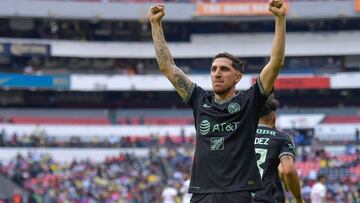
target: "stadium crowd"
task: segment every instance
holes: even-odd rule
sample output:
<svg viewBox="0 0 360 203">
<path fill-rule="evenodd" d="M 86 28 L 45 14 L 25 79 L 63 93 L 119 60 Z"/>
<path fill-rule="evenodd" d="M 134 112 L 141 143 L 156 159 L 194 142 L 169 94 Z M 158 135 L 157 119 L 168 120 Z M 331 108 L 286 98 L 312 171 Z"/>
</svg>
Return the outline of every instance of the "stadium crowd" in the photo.
<svg viewBox="0 0 360 203">
<path fill-rule="evenodd" d="M 16 132 L 10 135 L 8 135 L 4 130 L 0 132 L 0 147 L 4 146 L 9 147 L 56 147 L 79 148 L 125 148 L 147 148 L 157 146 L 168 147 L 172 147 L 178 145 L 189 145 L 194 144 L 195 140 L 193 136 L 185 136 L 183 132 L 178 136 L 174 136 L 166 135 L 162 136 L 155 134 L 150 134 L 147 136 L 118 136 L 112 135 L 104 137 L 94 136 L 89 136 L 87 137 L 81 136 L 57 137 L 48 135 L 43 131 L 37 131 L 33 133 L 29 134 L 24 134 L 19 136 Z"/>
<path fill-rule="evenodd" d="M 162 202 L 164 198 L 173 199 L 174 203 L 180 202 L 185 191 L 182 186 L 187 180 L 192 160 L 192 146 L 182 147 L 178 145 L 169 145 L 162 147 L 156 145 L 151 148 L 148 157 L 137 157 L 131 154 L 121 154 L 117 156 L 107 158 L 103 162 L 97 163 L 87 160 L 75 160 L 70 163 L 59 163 L 47 154 L 30 153 L 26 155 L 20 155 L 8 162 L 1 162 L 0 169 L 1 173 L 25 189 L 29 192 L 29 199 L 33 202 L 69 202 L 73 203 L 92 202 L 112 202 L 139 203 Z M 304 199 L 308 202 L 310 198 L 311 187 L 315 182 L 317 175 L 322 174 L 327 175 L 327 198 L 328 202 L 356 203 L 359 199 L 360 181 L 360 149 L 344 152 L 344 155 L 331 155 L 323 149 L 314 147 L 308 148 L 298 147 L 299 154 L 296 164 L 302 180 L 302 191 Z M 288 192 L 286 197 L 291 198 Z"/>
<path fill-rule="evenodd" d="M 27 147 L 69 147 L 76 148 L 85 147 L 96 148 L 100 147 L 125 148 L 150 148 L 150 154 L 146 157 L 138 157 L 129 153 L 107 158 L 101 162 L 94 162 L 90 160 L 74 160 L 69 163 L 58 162 L 55 157 L 34 152 L 25 155 L 20 154 L 8 161 L 0 160 L 0 174 L 12 181 L 28 192 L 27 201 L 15 190 L 12 197 L 0 195 L 0 203 L 11 202 L 20 203 L 24 202 L 47 203 L 57 202 L 62 203 L 90 203 L 94 202 L 117 203 L 158 203 L 166 201 L 166 203 L 179 203 L 186 195 L 186 186 L 192 161 L 194 138 L 182 136 L 166 136 L 150 135 L 144 138 L 135 138 L 131 136 L 120 137 L 112 136 L 105 138 L 94 136 L 85 140 L 77 135 L 64 138 L 54 137 L 43 133 L 24 135 L 15 134 L 10 135 L 0 132 L 0 147 Z M 326 198 L 328 203 L 360 203 L 360 158 L 359 143 L 348 143 L 344 152 L 334 155 L 325 150 L 321 143 L 309 136 L 299 133 L 293 138 L 298 146 L 297 168 L 302 182 L 302 194 L 306 202 L 310 201 L 311 188 L 319 174 L 327 175 L 326 187 L 328 191 Z M 38 19 L 27 19 L 28 26 L 16 27 L 18 19 L 5 19 L 0 19 L 1 25 L 0 37 L 45 39 L 58 40 L 143 42 L 151 40 L 150 28 L 147 22 L 101 21 Z M 122 74 L 126 75 L 158 73 L 155 60 L 145 59 L 111 59 L 35 56 L 10 56 L 0 56 L 0 72 L 17 72 L 27 74 L 85 73 L 96 74 Z M 189 42 L 192 34 L 206 34 L 256 32 L 268 32 L 273 30 L 267 21 L 259 23 L 253 22 L 242 22 L 237 25 L 233 22 L 215 23 L 171 23 L 164 25 L 164 31 L 168 33 L 167 40 L 173 41 Z M 288 57 L 285 62 L 284 73 L 333 73 L 347 70 L 345 56 L 309 56 L 307 57 Z M 336 31 L 341 30 L 360 30 L 358 20 L 336 19 L 300 22 L 288 22 L 288 32 Z M 208 73 L 211 59 L 180 59 L 176 62 L 187 73 Z M 266 62 L 267 58 L 248 58 L 245 73 L 256 73 Z M 62 0 L 66 1 L 113 2 L 158 2 L 158 0 Z M 164 2 L 199 2 L 196 0 L 164 0 Z M 201 0 L 201 2 L 223 2 L 228 0 Z M 286 196 L 291 200 L 291 195 L 286 191 Z"/>
</svg>

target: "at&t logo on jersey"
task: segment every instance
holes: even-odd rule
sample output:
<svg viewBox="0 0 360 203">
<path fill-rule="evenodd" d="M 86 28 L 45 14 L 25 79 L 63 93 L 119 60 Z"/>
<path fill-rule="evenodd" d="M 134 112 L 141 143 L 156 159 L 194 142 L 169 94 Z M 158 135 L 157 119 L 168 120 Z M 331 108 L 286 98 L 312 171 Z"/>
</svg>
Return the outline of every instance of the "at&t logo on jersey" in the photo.
<svg viewBox="0 0 360 203">
<path fill-rule="evenodd" d="M 207 120 L 206 119 L 201 121 L 199 127 L 199 131 L 201 135 L 207 135 L 209 132 L 214 133 L 233 132 L 238 128 L 239 124 L 239 122 L 225 122 L 212 124 Z"/>
<path fill-rule="evenodd" d="M 200 124 L 200 133 L 201 135 L 205 135 L 209 133 L 211 126 L 210 122 L 207 120 L 203 120 Z"/>
</svg>

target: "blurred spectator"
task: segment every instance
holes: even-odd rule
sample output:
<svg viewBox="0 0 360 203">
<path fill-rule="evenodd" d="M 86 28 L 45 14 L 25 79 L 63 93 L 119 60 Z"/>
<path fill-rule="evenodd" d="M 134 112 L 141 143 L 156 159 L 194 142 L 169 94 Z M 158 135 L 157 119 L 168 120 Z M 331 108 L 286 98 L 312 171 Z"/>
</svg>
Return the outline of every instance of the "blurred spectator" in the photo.
<svg viewBox="0 0 360 203">
<path fill-rule="evenodd" d="M 360 199 L 360 180 L 357 184 L 357 187 L 355 191 L 354 192 L 353 191 L 351 195 L 353 200 L 354 200 L 353 203 L 359 203 Z"/>
<path fill-rule="evenodd" d="M 11 200 L 12 198 L 12 203 L 22 203 L 22 194 L 21 196 L 20 191 L 16 190 L 15 190 L 13 194 Z"/>
<path fill-rule="evenodd" d="M 11 139 L 11 145 L 17 146 L 19 144 L 18 141 L 17 134 L 18 133 L 14 132 Z"/>
<path fill-rule="evenodd" d="M 40 196 L 34 192 L 34 191 L 30 189 L 29 191 L 28 202 L 29 203 L 41 203 L 43 202 Z M 45 197 L 44 202 L 45 203 L 49 203 L 51 202 L 46 202 L 47 200 Z"/>
<path fill-rule="evenodd" d="M 164 188 L 164 189 L 161 195 L 162 199 L 162 203 L 176 203 L 176 198 L 178 194 L 178 192 L 174 185 L 175 184 L 173 180 L 169 180 L 168 182 L 168 186 Z"/>
<path fill-rule="evenodd" d="M 6 197 L 6 196 L 1 193 L 0 194 L 0 203 L 7 203 L 8 201 Z"/>
<path fill-rule="evenodd" d="M 5 141 L 4 141 L 6 134 L 5 129 L 2 129 L 0 133 L 0 146 L 4 146 L 5 145 Z"/>
<path fill-rule="evenodd" d="M 302 196 L 304 199 L 305 200 L 310 200 L 311 192 L 312 189 L 309 183 L 309 180 L 308 179 L 304 179 L 302 182 L 302 189 L 301 187 Z"/>
<path fill-rule="evenodd" d="M 36 71 L 34 71 L 34 67 L 32 63 L 31 62 L 27 62 L 29 63 L 23 68 L 23 74 L 32 74 Z"/>
<path fill-rule="evenodd" d="M 295 137 L 294 141 L 296 146 L 299 145 L 303 145 L 304 143 L 305 138 L 303 134 L 298 131 L 296 131 L 295 136 Z"/>
<path fill-rule="evenodd" d="M 355 154 L 355 151 L 356 149 L 351 142 L 347 142 L 345 146 L 345 153 L 350 155 L 351 154 Z"/>
<path fill-rule="evenodd" d="M 192 195 L 188 193 L 188 191 L 190 184 L 190 178 L 189 173 L 185 173 L 184 176 L 184 180 L 181 187 L 180 192 L 181 194 L 182 192 L 182 203 L 190 203 L 190 200 Z"/>
<path fill-rule="evenodd" d="M 311 202 L 314 203 L 325 203 L 326 201 L 326 192 L 327 192 L 325 184 L 326 182 L 326 176 L 322 175 L 319 175 L 317 178 L 317 182 L 312 186 L 311 193 Z"/>
</svg>

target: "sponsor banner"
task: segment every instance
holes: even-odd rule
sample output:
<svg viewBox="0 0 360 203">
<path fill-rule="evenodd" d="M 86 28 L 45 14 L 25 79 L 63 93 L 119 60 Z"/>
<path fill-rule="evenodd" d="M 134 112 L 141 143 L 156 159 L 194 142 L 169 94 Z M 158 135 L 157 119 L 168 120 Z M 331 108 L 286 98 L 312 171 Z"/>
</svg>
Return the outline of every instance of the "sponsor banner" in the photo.
<svg viewBox="0 0 360 203">
<path fill-rule="evenodd" d="M 349 139 L 354 139 L 354 136 L 359 126 L 359 124 L 343 124 L 345 123 L 337 124 L 330 124 L 322 123 L 314 127 L 315 133 L 315 135 L 319 136 L 319 135 L 324 137 L 329 136 L 339 136 L 339 140 L 340 139 L 345 135 L 347 135 L 351 138 Z"/>
<path fill-rule="evenodd" d="M 52 76 L 48 75 L 40 76 L 31 75 L 13 74 L 0 74 L 0 87 L 7 88 L 24 88 L 28 89 L 32 88 L 47 89 L 69 89 L 70 83 L 69 85 L 70 78 L 69 80 L 69 76 Z"/>
<path fill-rule="evenodd" d="M 329 89 L 330 87 L 330 78 L 328 77 L 314 76 L 311 76 L 307 77 L 279 77 L 275 82 L 275 89 L 280 89 L 284 90 L 289 89 Z M 253 77 L 253 81 L 257 80 Z"/>
<path fill-rule="evenodd" d="M 288 77 L 284 78 L 278 78 L 275 83 L 275 88 L 278 89 L 329 89 L 330 87 L 330 79 L 327 77 L 292 77 L 286 78 Z"/>
<path fill-rule="evenodd" d="M 338 73 L 332 76 L 331 77 L 330 85 L 331 89 L 356 89 L 360 88 L 360 73 L 356 72 L 353 72 L 349 73 Z"/>
<path fill-rule="evenodd" d="M 73 74 L 70 76 L 71 80 L 71 85 L 70 89 L 76 91 L 119 91 L 123 90 L 128 91 L 128 90 L 151 91 L 173 91 L 175 90 L 170 82 L 162 75 L 139 75 L 133 76 L 117 75 L 113 76 L 105 75 L 91 75 Z M 329 76 L 280 76 L 275 83 L 275 88 L 280 90 L 293 89 L 337 89 L 356 88 L 360 88 L 360 73 L 339 73 Z M 211 80 L 209 75 L 188 75 L 192 81 L 206 90 L 212 90 Z M 237 86 L 236 90 L 247 90 L 256 80 L 257 75 L 249 75 L 251 74 L 243 76 L 243 77 Z"/>
<path fill-rule="evenodd" d="M 138 75 L 134 76 L 122 75 L 98 75 L 76 74 L 72 74 L 70 77 L 71 83 L 70 89 L 76 91 L 119 91 L 123 90 L 128 91 L 128 90 L 151 91 L 175 91 L 173 85 L 169 82 L 167 78 L 162 75 Z M 207 75 L 188 75 L 192 81 L 206 90 L 212 90 L 210 75 L 206 74 Z M 243 77 L 237 86 L 236 90 L 244 90 L 250 87 L 252 83 L 251 82 L 252 76 L 243 76 Z"/>
<path fill-rule="evenodd" d="M 324 118 L 326 114 L 298 114 L 294 115 L 279 115 L 277 119 L 276 125 L 281 129 L 294 129 L 292 128 L 301 129 L 307 129 L 316 127 Z"/>
<path fill-rule="evenodd" d="M 271 14 L 268 10 L 268 3 L 266 2 L 231 2 L 226 3 L 198 3 L 196 6 L 196 14 L 199 16 L 254 16 L 267 15 L 271 15 Z"/>
<path fill-rule="evenodd" d="M 35 55 L 44 56 L 49 56 L 50 54 L 50 47 L 49 45 L 35 44 L 10 44 L 9 50 L 11 55 L 22 56 L 31 56 Z"/>
<path fill-rule="evenodd" d="M 333 141 L 344 141 L 342 142 L 350 141 L 354 141 L 355 139 L 355 134 L 357 129 L 359 129 L 359 124 L 343 124 L 345 123 L 339 124 L 326 124 L 322 123 L 317 126 L 315 126 L 314 131 L 314 136 L 320 140 Z"/>
<path fill-rule="evenodd" d="M 6 55 L 9 56 L 32 56 L 36 55 L 37 56 L 49 56 L 50 54 L 50 45 L 42 44 L 29 44 L 11 43 L 0 43 L 0 54 Z"/>
<path fill-rule="evenodd" d="M 354 0 L 354 3 L 355 11 L 360 12 L 360 0 Z"/>
</svg>

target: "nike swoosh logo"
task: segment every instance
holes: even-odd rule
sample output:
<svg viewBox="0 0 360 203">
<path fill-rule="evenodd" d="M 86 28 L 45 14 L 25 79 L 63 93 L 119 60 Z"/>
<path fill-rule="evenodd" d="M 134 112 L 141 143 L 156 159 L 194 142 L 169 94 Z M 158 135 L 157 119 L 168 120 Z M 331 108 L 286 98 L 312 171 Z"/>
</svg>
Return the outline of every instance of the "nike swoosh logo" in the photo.
<svg viewBox="0 0 360 203">
<path fill-rule="evenodd" d="M 207 108 L 211 108 L 211 106 L 207 104 L 203 104 L 203 107 Z"/>
</svg>

